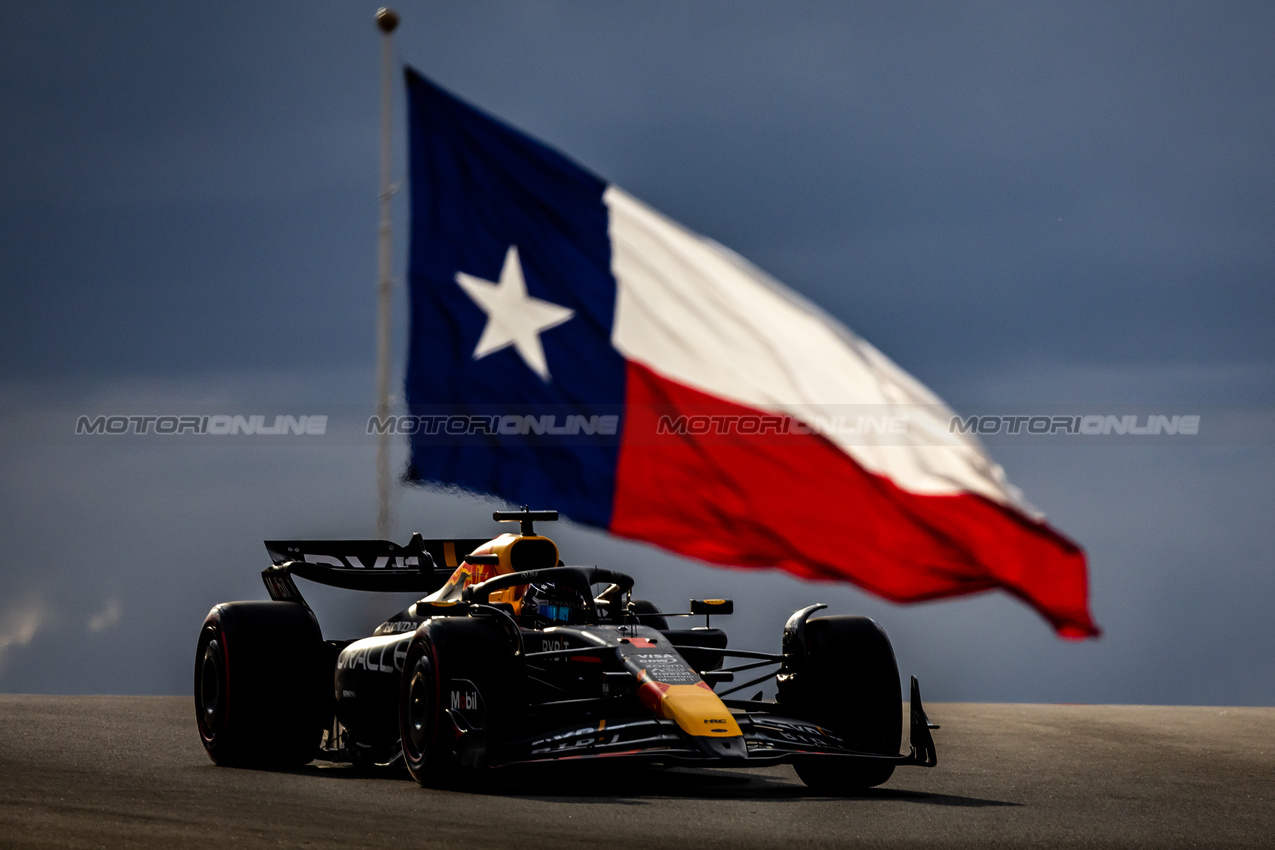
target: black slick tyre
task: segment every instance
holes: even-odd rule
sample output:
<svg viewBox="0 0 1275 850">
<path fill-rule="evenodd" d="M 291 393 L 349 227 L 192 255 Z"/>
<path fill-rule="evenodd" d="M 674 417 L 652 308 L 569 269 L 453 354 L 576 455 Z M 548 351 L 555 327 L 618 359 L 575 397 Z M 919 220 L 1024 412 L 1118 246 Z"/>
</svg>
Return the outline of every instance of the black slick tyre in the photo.
<svg viewBox="0 0 1275 850">
<path fill-rule="evenodd" d="M 424 787 L 443 785 L 448 773 L 448 742 L 440 734 L 448 720 L 443 711 L 432 645 L 427 636 L 418 635 L 409 645 L 405 660 L 400 696 L 400 733 L 405 763 L 412 777 Z"/>
<path fill-rule="evenodd" d="M 515 710 L 517 667 L 507 631 L 497 622 L 487 617 L 446 617 L 429 620 L 419 628 L 407 648 L 399 701 L 399 722 L 404 761 L 412 777 L 425 787 L 479 787 L 488 783 L 494 755 L 498 756 L 499 742 L 511 739 L 521 712 Z"/>
<path fill-rule="evenodd" d="M 639 624 L 661 631 L 667 631 L 669 627 L 667 620 L 655 604 L 645 599 L 635 599 L 631 602 L 633 613 L 639 616 Z"/>
<path fill-rule="evenodd" d="M 805 658 L 799 678 L 784 700 L 801 717 L 833 732 L 843 740 L 845 748 L 856 752 L 887 756 L 898 755 L 902 729 L 902 705 L 897 663 L 888 637 L 873 619 L 857 616 L 827 616 L 808 620 L 805 629 Z M 807 786 L 822 793 L 851 794 L 885 783 L 893 773 L 893 762 L 813 756 L 793 762 L 796 772 Z"/>
<path fill-rule="evenodd" d="M 317 753 L 323 730 L 330 718 L 333 698 L 331 669 L 325 670 L 327 656 L 318 623 L 307 606 L 284 602 L 234 602 L 215 606 L 204 622 L 198 639 L 194 671 L 194 698 L 199 736 L 208 756 L 219 765 L 288 769 L 308 763 Z"/>
</svg>

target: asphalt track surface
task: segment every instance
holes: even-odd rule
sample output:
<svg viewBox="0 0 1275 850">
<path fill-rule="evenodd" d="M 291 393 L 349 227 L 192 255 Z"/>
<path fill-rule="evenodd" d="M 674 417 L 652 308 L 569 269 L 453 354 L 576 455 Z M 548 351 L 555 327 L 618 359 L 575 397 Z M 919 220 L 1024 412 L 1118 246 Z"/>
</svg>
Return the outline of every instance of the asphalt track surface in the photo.
<svg viewBox="0 0 1275 850">
<path fill-rule="evenodd" d="M 316 766 L 285 773 L 220 768 L 208 761 L 197 739 L 190 698 L 0 696 L 0 847 L 292 846 L 321 847 L 573 848 L 941 847 L 1275 847 L 1275 708 L 1233 708 L 946 704 L 926 706 L 938 730 L 939 767 L 899 769 L 887 784 L 855 798 L 836 799 L 809 793 L 789 767 L 748 770 L 642 769 L 607 774 L 537 770 L 485 794 L 423 790 L 399 770 L 364 776 L 344 766 Z"/>
</svg>

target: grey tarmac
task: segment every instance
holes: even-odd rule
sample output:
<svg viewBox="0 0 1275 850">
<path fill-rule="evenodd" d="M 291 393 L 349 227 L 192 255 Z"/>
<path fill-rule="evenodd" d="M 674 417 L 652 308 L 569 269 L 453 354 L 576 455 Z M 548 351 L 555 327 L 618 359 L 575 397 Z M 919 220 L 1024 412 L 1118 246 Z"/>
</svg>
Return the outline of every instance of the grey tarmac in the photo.
<svg viewBox="0 0 1275 850">
<path fill-rule="evenodd" d="M 482 794 L 420 789 L 401 770 L 362 775 L 347 767 L 313 765 L 291 773 L 242 770 L 213 766 L 198 743 L 190 698 L 0 695 L 0 844 L 3 848 L 229 846 L 257 847 L 640 848 L 1003 847 L 1100 848 L 1275 847 L 1275 708 L 945 704 L 926 705 L 937 731 L 939 767 L 899 769 L 887 784 L 855 798 L 839 799 L 808 793 L 789 766 L 753 770 L 613 769 L 604 773 L 554 769 L 513 773 L 502 787 Z"/>
</svg>

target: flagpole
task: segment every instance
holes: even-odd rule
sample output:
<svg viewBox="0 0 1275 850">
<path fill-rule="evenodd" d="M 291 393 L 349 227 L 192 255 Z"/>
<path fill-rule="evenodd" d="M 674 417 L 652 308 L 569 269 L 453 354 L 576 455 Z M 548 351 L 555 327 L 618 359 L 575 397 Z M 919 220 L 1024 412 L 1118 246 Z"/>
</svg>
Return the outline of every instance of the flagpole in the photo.
<svg viewBox="0 0 1275 850">
<path fill-rule="evenodd" d="M 390 351 L 392 272 L 391 241 L 391 198 L 393 191 L 391 183 L 392 81 L 392 34 L 399 22 L 399 15 L 392 9 L 379 8 L 374 17 L 383 36 L 382 47 L 380 184 L 380 220 L 378 232 L 378 305 L 377 346 L 377 418 L 383 423 L 390 414 Z M 377 534 L 381 540 L 389 539 L 391 531 L 390 499 L 391 491 L 388 429 L 380 428 L 378 438 L 376 460 L 377 489 L 378 493 Z"/>
</svg>

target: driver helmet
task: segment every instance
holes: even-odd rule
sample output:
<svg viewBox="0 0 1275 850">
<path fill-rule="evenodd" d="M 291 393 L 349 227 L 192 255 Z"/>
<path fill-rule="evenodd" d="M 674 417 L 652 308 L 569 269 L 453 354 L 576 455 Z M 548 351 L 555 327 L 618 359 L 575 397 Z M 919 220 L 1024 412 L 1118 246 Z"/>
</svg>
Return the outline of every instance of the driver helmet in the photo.
<svg viewBox="0 0 1275 850">
<path fill-rule="evenodd" d="M 574 624 L 584 622 L 586 610 L 586 603 L 580 591 L 568 585 L 551 582 L 539 582 L 528 585 L 521 601 L 519 616 L 522 625 L 532 628 L 542 628 L 550 626 Z"/>
</svg>

